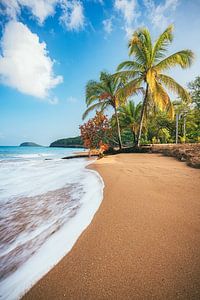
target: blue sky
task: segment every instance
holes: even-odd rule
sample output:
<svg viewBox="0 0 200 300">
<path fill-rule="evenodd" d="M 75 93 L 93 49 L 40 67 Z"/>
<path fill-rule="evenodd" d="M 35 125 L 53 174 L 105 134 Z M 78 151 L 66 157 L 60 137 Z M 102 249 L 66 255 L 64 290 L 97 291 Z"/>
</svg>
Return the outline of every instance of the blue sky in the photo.
<svg viewBox="0 0 200 300">
<path fill-rule="evenodd" d="M 194 65 L 188 70 L 175 69 L 172 73 L 176 80 L 185 86 L 190 81 L 200 74 L 200 37 L 199 33 L 200 23 L 200 0 L 99 0 L 0 0 L 0 36 L 1 40 L 0 51 L 0 145 L 17 145 L 24 141 L 31 141 L 46 145 L 59 138 L 79 135 L 79 125 L 82 121 L 81 116 L 85 109 L 84 90 L 87 81 L 91 79 L 98 79 L 99 73 L 102 69 L 113 73 L 119 63 L 128 58 L 127 42 L 130 34 L 140 26 L 148 26 L 154 38 L 165 29 L 168 24 L 175 23 L 175 36 L 173 44 L 169 52 L 190 48 L 195 52 L 196 57 Z"/>
</svg>

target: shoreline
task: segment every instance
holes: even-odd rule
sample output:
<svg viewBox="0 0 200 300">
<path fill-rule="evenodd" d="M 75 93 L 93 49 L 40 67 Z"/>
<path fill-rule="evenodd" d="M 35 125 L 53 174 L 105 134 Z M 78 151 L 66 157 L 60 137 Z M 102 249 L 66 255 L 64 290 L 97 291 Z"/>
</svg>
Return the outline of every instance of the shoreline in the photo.
<svg viewBox="0 0 200 300">
<path fill-rule="evenodd" d="M 45 194 L 28 197 L 20 198 L 24 205 L 29 201 L 41 203 L 47 201 L 46 205 L 41 210 L 33 205 L 33 208 L 38 212 L 38 216 L 42 214 L 40 218 L 33 217 L 35 221 L 41 223 L 42 218 L 48 217 L 43 212 L 45 208 L 52 212 L 54 219 L 50 223 L 51 217 L 49 213 L 49 223 L 47 222 L 46 236 L 38 249 L 37 244 L 37 238 L 32 243 L 31 234 L 37 234 L 42 241 L 43 236 L 38 234 L 41 232 L 45 234 L 44 225 L 41 229 L 37 227 L 37 232 L 29 233 L 28 241 L 24 240 L 25 249 L 33 251 L 29 256 L 21 265 L 17 264 L 18 261 L 23 260 L 23 246 L 16 248 L 16 258 L 13 253 L 8 252 L 7 256 L 2 263 L 5 262 L 5 269 L 8 274 L 4 271 L 5 279 L 1 278 L 0 287 L 0 299 L 19 299 L 35 284 L 57 264 L 72 248 L 81 234 L 88 226 L 91 222 L 102 201 L 104 184 L 101 177 L 96 171 L 85 168 L 93 162 L 85 159 L 80 165 L 78 162 L 78 168 L 74 169 L 76 175 L 74 178 L 76 185 L 73 189 L 73 171 L 72 164 L 70 171 L 72 188 L 65 186 L 53 191 L 49 191 Z M 52 206 L 56 198 L 59 208 Z M 8 273 L 11 267 L 16 271 Z M 60 163 L 66 168 L 67 164 Z M 20 211 L 20 203 L 17 210 Z M 27 208 L 26 210 L 27 216 L 29 215 Z M 22 253 L 20 257 L 17 253 Z M 31 216 L 29 221 L 31 224 Z M 57 247 L 53 247 L 56 243 Z M 14 224 L 12 228 L 15 229 Z M 6 266 L 6 259 L 8 263 Z M 17 266 L 15 269 L 15 262 Z M 1 268 L 1 274 L 3 273 Z M 79 179 L 80 183 L 77 181 Z"/>
<path fill-rule="evenodd" d="M 95 162 L 88 167 L 98 172 L 105 182 L 104 198 L 90 225 L 84 230 L 71 251 L 22 298 L 25 299 L 117 299 L 140 299 L 156 297 L 156 299 L 177 298 L 192 298 L 196 299 L 200 297 L 200 260 L 199 255 L 200 241 L 199 234 L 200 222 L 199 213 L 200 209 L 199 194 L 199 171 L 168 157 L 164 157 L 157 154 L 121 154 L 113 156 L 109 156 Z"/>
</svg>

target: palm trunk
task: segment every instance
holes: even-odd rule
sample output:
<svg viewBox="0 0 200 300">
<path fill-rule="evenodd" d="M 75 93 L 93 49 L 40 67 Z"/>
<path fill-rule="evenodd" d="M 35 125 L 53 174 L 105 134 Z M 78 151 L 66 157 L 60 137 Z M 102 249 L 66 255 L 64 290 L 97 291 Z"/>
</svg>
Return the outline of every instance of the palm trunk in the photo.
<svg viewBox="0 0 200 300">
<path fill-rule="evenodd" d="M 122 143 L 121 136 L 120 127 L 118 115 L 116 107 L 114 106 L 116 120 L 117 124 L 117 127 L 118 139 L 120 151 L 122 148 Z"/>
<path fill-rule="evenodd" d="M 183 130 L 184 144 L 186 141 L 186 115 L 184 115 L 183 122 Z"/>
<path fill-rule="evenodd" d="M 179 115 L 180 114 L 176 113 L 176 134 L 175 143 L 178 144 L 178 134 L 179 120 Z"/>
<path fill-rule="evenodd" d="M 141 146 L 140 145 L 141 136 L 142 132 L 143 123 L 145 110 L 146 105 L 148 96 L 148 89 L 149 87 L 147 83 L 146 88 L 145 95 L 142 107 L 140 121 L 139 129 L 138 134 L 137 143 L 137 147 Z"/>
</svg>

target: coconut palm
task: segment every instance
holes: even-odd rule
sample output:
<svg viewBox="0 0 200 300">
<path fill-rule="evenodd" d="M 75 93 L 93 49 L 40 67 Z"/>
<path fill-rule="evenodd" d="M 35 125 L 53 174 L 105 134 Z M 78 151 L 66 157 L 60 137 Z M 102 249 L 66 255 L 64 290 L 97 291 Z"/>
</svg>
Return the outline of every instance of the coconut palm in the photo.
<svg viewBox="0 0 200 300">
<path fill-rule="evenodd" d="M 139 126 L 140 117 L 141 113 L 142 104 L 141 102 L 136 105 L 133 101 L 130 101 L 127 103 L 122 104 L 119 108 L 119 115 L 120 123 L 121 123 L 123 127 L 129 127 L 131 130 L 133 134 L 133 138 L 135 144 L 136 141 L 136 137 L 138 132 Z"/>
<path fill-rule="evenodd" d="M 101 72 L 100 77 L 100 81 L 89 81 L 86 86 L 86 101 L 87 109 L 84 113 L 83 116 L 83 120 L 91 111 L 100 109 L 102 111 L 111 106 L 114 110 L 116 121 L 118 136 L 119 147 L 121 150 L 122 146 L 119 119 L 117 109 L 119 105 L 119 103 L 123 101 L 122 97 L 119 93 L 123 85 L 122 86 L 122 81 L 118 79 L 116 79 L 111 75 L 105 72 Z"/>
<path fill-rule="evenodd" d="M 133 60 L 125 61 L 120 64 L 117 70 L 119 71 L 116 75 L 117 78 L 122 76 L 128 78 L 128 82 L 124 87 L 123 91 L 125 96 L 129 96 L 135 91 L 134 87 L 144 87 L 145 91 L 141 113 L 139 130 L 138 132 L 137 145 L 140 146 L 141 135 L 144 117 L 147 108 L 148 102 L 153 101 L 158 108 L 163 111 L 167 110 L 170 116 L 173 117 L 173 106 L 171 103 L 170 98 L 165 88 L 172 92 L 176 93 L 183 101 L 190 101 L 190 97 L 187 91 L 171 77 L 163 73 L 163 72 L 168 70 L 175 66 L 179 66 L 184 69 L 190 66 L 193 60 L 194 55 L 191 50 L 183 50 L 170 55 L 166 57 L 167 49 L 173 38 L 173 27 L 171 24 L 159 37 L 153 44 L 149 30 L 145 28 L 140 29 L 134 32 L 129 43 L 129 55 L 133 56 Z"/>
</svg>

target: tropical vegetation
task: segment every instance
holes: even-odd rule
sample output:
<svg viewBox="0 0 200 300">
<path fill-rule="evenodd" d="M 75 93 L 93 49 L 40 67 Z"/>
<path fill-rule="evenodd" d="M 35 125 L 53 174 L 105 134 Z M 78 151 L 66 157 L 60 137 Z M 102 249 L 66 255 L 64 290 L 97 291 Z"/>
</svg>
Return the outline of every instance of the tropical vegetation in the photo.
<svg viewBox="0 0 200 300">
<path fill-rule="evenodd" d="M 200 135 L 200 77 L 189 83 L 187 89 L 182 86 L 166 72 L 177 66 L 185 69 L 190 67 L 194 59 L 194 55 L 192 51 L 188 49 L 179 51 L 167 56 L 169 46 L 173 40 L 173 26 L 169 26 L 153 43 L 149 30 L 146 28 L 142 28 L 135 31 L 132 36 L 128 44 L 129 52 L 129 60 L 120 63 L 115 74 L 110 74 L 105 72 L 101 72 L 99 81 L 89 81 L 86 86 L 86 104 L 87 108 L 82 118 L 85 119 L 91 111 L 96 111 L 98 116 L 99 111 L 102 115 L 107 109 L 107 113 L 110 117 L 108 122 L 110 130 L 105 143 L 111 146 L 116 146 L 116 139 L 120 149 L 122 146 L 139 146 L 143 144 L 151 143 L 198 142 Z M 112 112 L 109 108 L 114 109 L 114 115 Z M 174 94 L 174 99 L 169 95 Z"/>
</svg>

